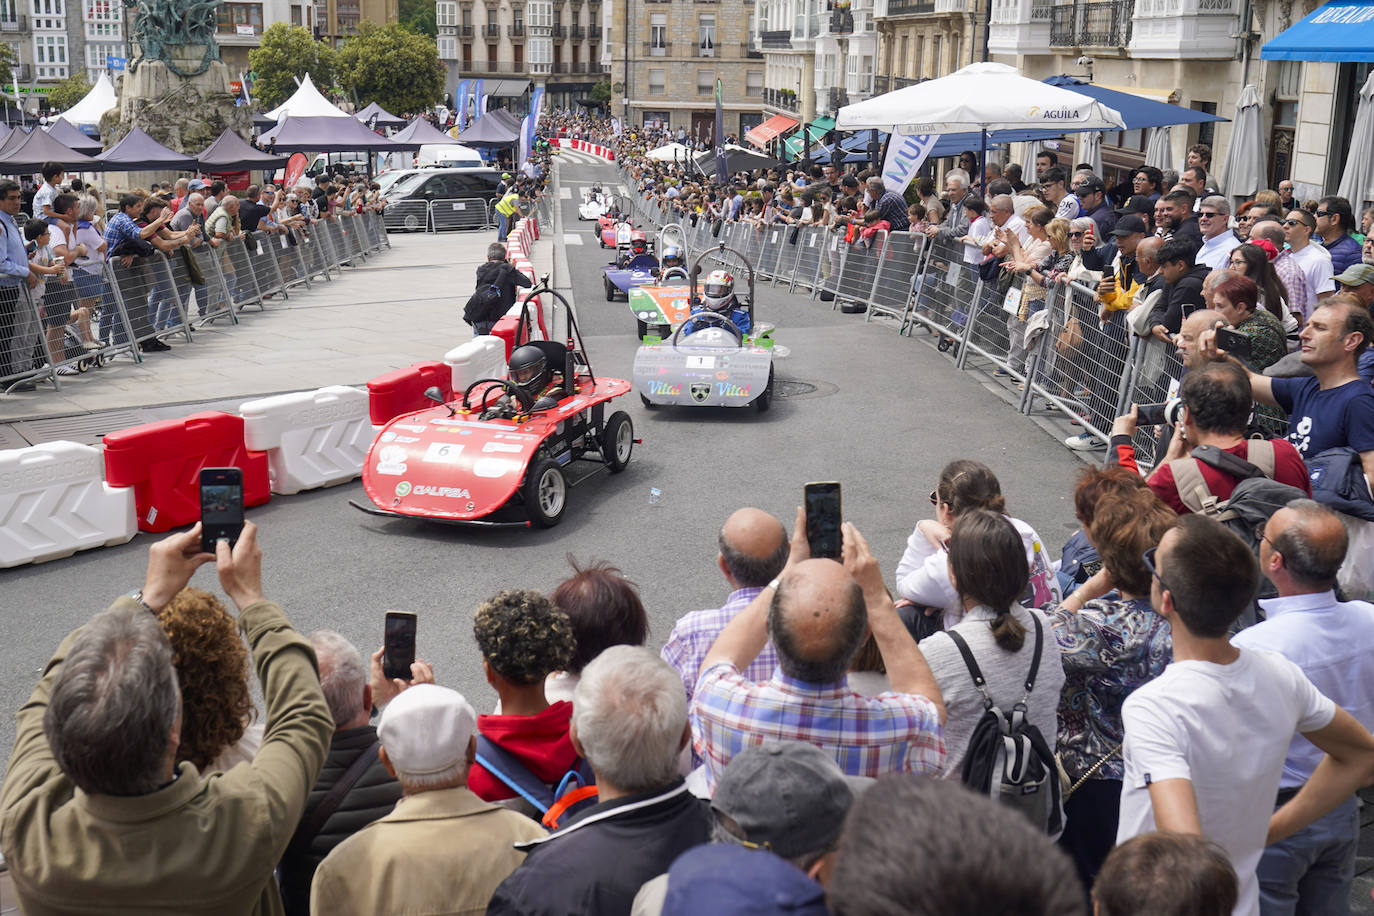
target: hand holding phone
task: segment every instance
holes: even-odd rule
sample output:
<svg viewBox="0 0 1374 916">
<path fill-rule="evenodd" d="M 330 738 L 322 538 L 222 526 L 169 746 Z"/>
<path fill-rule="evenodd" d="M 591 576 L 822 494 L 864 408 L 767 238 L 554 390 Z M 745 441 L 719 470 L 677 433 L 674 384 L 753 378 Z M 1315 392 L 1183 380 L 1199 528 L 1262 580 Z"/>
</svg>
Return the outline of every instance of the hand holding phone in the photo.
<svg viewBox="0 0 1374 916">
<path fill-rule="evenodd" d="M 804 503 L 806 519 L 806 534 L 812 558 L 840 559 L 842 546 L 841 517 L 841 491 L 839 482 L 810 482 L 804 485 Z"/>
<path fill-rule="evenodd" d="M 1229 328 L 1217 328 L 1215 337 L 1217 348 L 1243 361 L 1248 362 L 1252 355 L 1251 337 Z"/>
<path fill-rule="evenodd" d="M 237 467 L 203 468 L 199 475 L 201 510 L 201 528 L 202 550 L 207 553 L 215 553 L 217 541 L 226 539 L 231 547 L 236 543 L 244 525 L 244 509 L 242 471 Z"/>
<path fill-rule="evenodd" d="M 415 660 L 417 618 L 414 613 L 397 611 L 387 611 L 385 617 L 383 672 L 386 678 L 409 681 L 411 676 L 411 667 Z"/>
</svg>

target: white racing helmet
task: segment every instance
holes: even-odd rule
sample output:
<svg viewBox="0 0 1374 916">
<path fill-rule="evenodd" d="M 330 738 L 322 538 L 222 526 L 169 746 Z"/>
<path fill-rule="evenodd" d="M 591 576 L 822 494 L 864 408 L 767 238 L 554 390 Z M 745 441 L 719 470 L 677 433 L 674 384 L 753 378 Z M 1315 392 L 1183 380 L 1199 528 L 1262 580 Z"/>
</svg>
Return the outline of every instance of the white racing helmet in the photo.
<svg viewBox="0 0 1374 916">
<path fill-rule="evenodd" d="M 728 310 L 733 299 L 734 279 L 732 275 L 726 271 L 718 269 L 713 271 L 706 277 L 702 287 L 702 300 L 711 311 L 724 312 Z"/>
</svg>

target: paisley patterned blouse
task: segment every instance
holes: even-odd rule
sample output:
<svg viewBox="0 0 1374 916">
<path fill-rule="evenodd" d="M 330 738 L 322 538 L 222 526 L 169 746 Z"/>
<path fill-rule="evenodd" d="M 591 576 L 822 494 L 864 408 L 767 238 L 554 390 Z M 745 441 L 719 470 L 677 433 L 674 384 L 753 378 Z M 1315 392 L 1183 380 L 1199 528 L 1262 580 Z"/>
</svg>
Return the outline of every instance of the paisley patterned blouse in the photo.
<svg viewBox="0 0 1374 916">
<path fill-rule="evenodd" d="M 1065 677 L 1058 713 L 1058 747 L 1065 770 L 1074 782 L 1120 744 L 1123 738 L 1122 703 L 1138 687 L 1161 674 L 1173 656 L 1170 631 L 1163 618 L 1152 611 L 1148 599 L 1115 599 L 1092 599 L 1077 613 L 1056 606 L 1046 607 L 1061 653 Z M 1122 779 L 1123 773 L 1119 751 L 1093 774 L 1094 779 Z"/>
</svg>

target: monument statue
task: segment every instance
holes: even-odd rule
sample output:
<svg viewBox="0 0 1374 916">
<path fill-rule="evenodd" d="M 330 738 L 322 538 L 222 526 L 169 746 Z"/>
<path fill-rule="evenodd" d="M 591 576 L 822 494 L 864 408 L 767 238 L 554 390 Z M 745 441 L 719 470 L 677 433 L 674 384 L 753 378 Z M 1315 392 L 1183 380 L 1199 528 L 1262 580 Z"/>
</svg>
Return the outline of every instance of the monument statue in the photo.
<svg viewBox="0 0 1374 916">
<path fill-rule="evenodd" d="M 192 78 L 205 72 L 220 57 L 216 39 L 217 13 L 221 0 L 124 0 L 124 7 L 134 9 L 130 35 L 138 54 L 129 62 L 129 70 L 134 71 L 143 61 L 163 61 L 173 73 L 184 78 Z M 199 63 L 187 64 L 184 55 L 173 54 L 172 47 L 204 48 Z"/>
</svg>

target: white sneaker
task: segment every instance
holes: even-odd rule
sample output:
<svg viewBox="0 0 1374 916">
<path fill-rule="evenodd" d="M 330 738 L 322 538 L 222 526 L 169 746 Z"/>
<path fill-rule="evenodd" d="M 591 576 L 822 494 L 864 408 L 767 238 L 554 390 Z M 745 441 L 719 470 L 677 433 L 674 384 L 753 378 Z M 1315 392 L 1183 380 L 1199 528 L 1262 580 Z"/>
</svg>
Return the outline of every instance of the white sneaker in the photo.
<svg viewBox="0 0 1374 916">
<path fill-rule="evenodd" d="M 1092 451 L 1104 446 L 1097 437 L 1090 433 L 1085 432 L 1080 434 L 1066 438 L 1063 443 L 1071 449 L 1079 451 Z"/>
</svg>

